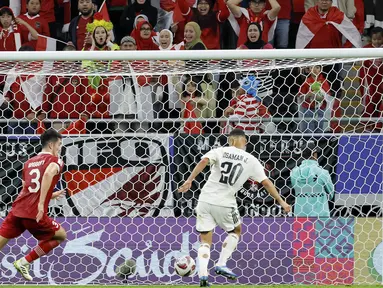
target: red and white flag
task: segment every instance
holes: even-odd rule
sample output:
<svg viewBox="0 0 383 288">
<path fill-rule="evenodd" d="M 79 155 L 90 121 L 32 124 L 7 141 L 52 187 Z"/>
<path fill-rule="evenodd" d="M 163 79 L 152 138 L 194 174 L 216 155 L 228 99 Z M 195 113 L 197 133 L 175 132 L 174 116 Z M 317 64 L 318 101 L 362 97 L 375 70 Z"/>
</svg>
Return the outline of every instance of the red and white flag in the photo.
<svg viewBox="0 0 383 288">
<path fill-rule="evenodd" d="M 99 12 L 100 13 L 102 14 L 104 20 L 110 22 L 110 19 L 106 4 L 106 0 L 104 0 L 104 1 L 100 7 Z M 115 38 L 113 30 L 110 31 L 111 35 L 111 41 L 114 41 L 115 39 Z"/>
<path fill-rule="evenodd" d="M 56 43 L 57 45 L 57 40 L 53 38 L 41 35 L 39 35 L 37 41 L 36 47 L 36 51 L 55 51 L 57 50 Z"/>
<path fill-rule="evenodd" d="M 362 46 L 361 36 L 359 32 L 355 26 L 339 9 L 335 7 L 331 7 L 328 12 L 326 18 L 321 18 L 318 12 L 315 7 L 311 7 L 306 13 L 303 17 L 298 31 L 296 43 L 296 49 L 304 49 L 311 41 L 318 32 L 326 25 L 332 25 L 348 40 L 357 48 L 361 48 Z"/>
<path fill-rule="evenodd" d="M 3 92 L 3 96 L 0 100 L 0 106 L 3 102 L 4 98 L 11 89 L 12 84 L 16 82 L 20 84 L 22 92 L 23 92 L 30 105 L 34 109 L 36 109 L 42 105 L 44 89 L 45 91 L 46 77 L 45 75 L 20 75 L 24 72 L 19 67 L 15 67 L 9 71 L 7 75 Z"/>
<path fill-rule="evenodd" d="M 66 44 L 66 43 L 62 41 L 58 40 L 54 38 L 48 37 L 43 35 L 39 35 L 37 41 L 36 47 L 36 51 L 56 51 L 57 49 L 57 43 L 63 43 L 65 46 Z"/>
<path fill-rule="evenodd" d="M 57 2 L 60 8 L 63 9 L 64 25 L 62 29 L 63 34 L 64 33 L 69 31 L 69 27 L 71 19 L 71 1 L 69 0 L 58 0 Z M 26 1 L 24 0 L 23 2 L 20 0 L 10 0 L 10 8 L 11 8 L 13 12 L 15 17 L 19 16 L 21 14 L 26 13 Z"/>
</svg>

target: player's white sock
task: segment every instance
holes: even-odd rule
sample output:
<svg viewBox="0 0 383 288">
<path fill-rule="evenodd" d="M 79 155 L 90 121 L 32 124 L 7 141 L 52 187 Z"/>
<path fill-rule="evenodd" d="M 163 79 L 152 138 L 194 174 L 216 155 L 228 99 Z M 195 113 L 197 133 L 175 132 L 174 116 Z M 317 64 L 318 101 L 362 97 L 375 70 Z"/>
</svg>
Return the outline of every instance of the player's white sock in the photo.
<svg viewBox="0 0 383 288">
<path fill-rule="evenodd" d="M 25 257 L 24 257 L 20 259 L 20 264 L 23 265 L 29 264 L 29 263 L 26 259 Z"/>
<path fill-rule="evenodd" d="M 208 276 L 208 265 L 210 258 L 210 245 L 206 243 L 202 243 L 198 250 L 199 269 L 199 277 Z"/>
<path fill-rule="evenodd" d="M 235 234 L 233 233 L 229 233 L 222 245 L 222 251 L 221 251 L 219 260 L 216 266 L 226 266 L 226 264 L 228 260 L 229 259 L 236 248 L 239 240 L 239 237 Z"/>
</svg>

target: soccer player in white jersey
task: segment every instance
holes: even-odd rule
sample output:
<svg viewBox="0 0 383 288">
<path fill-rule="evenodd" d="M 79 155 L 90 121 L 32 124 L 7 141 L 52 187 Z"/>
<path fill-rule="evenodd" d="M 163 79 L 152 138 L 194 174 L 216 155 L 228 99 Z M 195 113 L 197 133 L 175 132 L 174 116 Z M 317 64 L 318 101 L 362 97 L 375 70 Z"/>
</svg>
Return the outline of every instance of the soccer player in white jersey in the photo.
<svg viewBox="0 0 383 288">
<path fill-rule="evenodd" d="M 224 276 L 232 280 L 237 280 L 237 275 L 230 270 L 226 265 L 227 261 L 231 256 L 236 247 L 240 237 L 241 231 L 241 223 L 236 200 L 236 194 L 247 180 L 250 178 L 262 184 L 268 192 L 271 195 L 277 200 L 287 214 L 292 209 L 280 196 L 272 182 L 268 179 L 260 162 L 253 156 L 245 151 L 247 142 L 246 134 L 241 129 L 234 129 L 229 135 L 229 147 L 221 147 L 210 151 L 202 157 L 201 161 L 196 166 L 187 180 L 179 189 L 179 192 L 185 192 L 190 189 L 192 182 L 198 174 L 202 172 L 209 163 L 211 167 L 211 173 L 206 183 L 201 191 L 196 209 L 197 217 L 196 227 L 201 239 L 201 244 L 198 251 L 200 287 L 209 287 L 208 276 L 208 264 L 210 256 L 210 247 L 212 243 L 212 232 L 217 225 L 224 229 L 228 234 L 222 245 L 222 249 L 219 260 L 216 264 L 215 269 L 216 274 Z"/>
</svg>

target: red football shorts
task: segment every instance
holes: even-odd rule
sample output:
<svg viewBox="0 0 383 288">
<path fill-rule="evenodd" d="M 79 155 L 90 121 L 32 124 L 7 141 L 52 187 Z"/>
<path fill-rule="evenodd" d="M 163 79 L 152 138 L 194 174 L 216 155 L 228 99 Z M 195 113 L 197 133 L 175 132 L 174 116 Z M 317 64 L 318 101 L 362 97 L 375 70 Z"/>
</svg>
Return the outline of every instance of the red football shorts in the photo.
<svg viewBox="0 0 383 288">
<path fill-rule="evenodd" d="M 50 218 L 46 215 L 37 223 L 35 219 L 24 218 L 20 218 L 13 215 L 12 210 L 7 216 L 3 222 L 0 228 L 0 235 L 5 238 L 10 239 L 15 238 L 19 236 L 27 229 L 36 239 L 41 240 L 49 240 L 54 236 L 55 232 L 59 230 L 61 226 L 57 222 Z"/>
</svg>

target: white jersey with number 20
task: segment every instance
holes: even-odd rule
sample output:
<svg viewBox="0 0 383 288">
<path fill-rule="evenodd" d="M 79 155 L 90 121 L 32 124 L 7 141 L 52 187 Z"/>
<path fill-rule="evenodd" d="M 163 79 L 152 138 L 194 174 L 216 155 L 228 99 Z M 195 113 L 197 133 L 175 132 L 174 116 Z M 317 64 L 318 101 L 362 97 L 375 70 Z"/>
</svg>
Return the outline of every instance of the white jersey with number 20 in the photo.
<svg viewBox="0 0 383 288">
<path fill-rule="evenodd" d="M 236 198 L 236 194 L 242 187 L 245 182 L 250 178 L 260 183 L 261 182 L 267 179 L 264 169 L 259 160 L 249 153 L 241 149 L 231 146 L 214 149 L 205 154 L 202 158 L 208 158 L 211 169 L 211 173 L 199 196 L 199 201 L 223 207 L 237 207 Z"/>
</svg>

